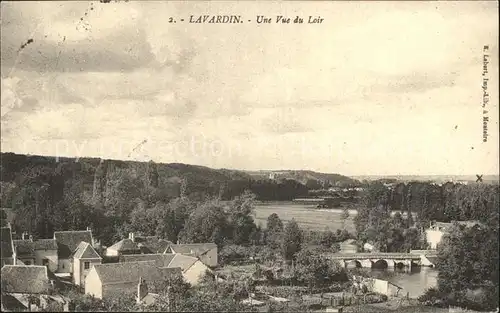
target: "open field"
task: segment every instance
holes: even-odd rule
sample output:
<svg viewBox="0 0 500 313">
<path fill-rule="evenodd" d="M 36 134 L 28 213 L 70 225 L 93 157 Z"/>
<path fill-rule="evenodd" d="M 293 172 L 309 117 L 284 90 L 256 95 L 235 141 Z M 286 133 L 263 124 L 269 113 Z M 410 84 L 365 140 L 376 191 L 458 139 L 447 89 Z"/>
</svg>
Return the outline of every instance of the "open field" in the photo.
<svg viewBox="0 0 500 313">
<path fill-rule="evenodd" d="M 277 213 L 281 220 L 285 222 L 295 219 L 303 229 L 316 230 L 323 230 L 327 227 L 331 230 L 342 229 L 342 222 L 340 217 L 342 211 L 338 209 L 332 210 L 317 210 L 314 205 L 293 204 L 288 202 L 282 204 L 274 202 L 274 203 L 256 205 L 255 214 L 256 222 L 265 227 L 268 216 L 273 213 Z M 355 216 L 352 211 L 349 218 L 344 225 L 349 232 L 354 232 L 354 226 L 352 218 Z"/>
</svg>

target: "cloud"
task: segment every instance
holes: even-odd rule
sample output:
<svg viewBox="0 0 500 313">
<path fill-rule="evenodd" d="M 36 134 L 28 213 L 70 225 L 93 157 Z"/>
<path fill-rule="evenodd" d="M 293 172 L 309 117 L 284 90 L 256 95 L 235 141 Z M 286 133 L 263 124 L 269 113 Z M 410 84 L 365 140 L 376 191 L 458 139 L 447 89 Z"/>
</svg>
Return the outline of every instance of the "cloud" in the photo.
<svg viewBox="0 0 500 313">
<path fill-rule="evenodd" d="M 24 102 L 19 96 L 17 92 L 17 86 L 20 79 L 16 77 L 12 78 L 1 79 L 1 114 L 2 118 L 7 115 L 11 111 L 17 109 L 23 106 Z"/>
<path fill-rule="evenodd" d="M 301 115 L 300 115 L 299 111 L 292 108 L 283 108 L 281 109 L 273 110 L 274 112 L 270 114 L 267 118 L 263 119 L 262 124 L 263 129 L 267 132 L 278 134 L 297 133 L 310 132 L 314 129 L 308 125 L 302 120 L 300 120 Z"/>
<path fill-rule="evenodd" d="M 484 162 L 478 148 L 470 155 L 470 142 L 480 141 L 481 99 L 480 78 L 482 46 L 489 43 L 492 54 L 498 53 L 496 17 L 489 3 L 378 3 L 374 4 L 326 3 L 268 3 L 266 9 L 270 14 L 325 16 L 323 25 L 219 25 L 169 24 L 168 16 L 188 17 L 192 14 L 240 14 L 251 17 L 261 14 L 262 7 L 247 3 L 190 2 L 66 3 L 42 3 L 2 2 L 2 148 L 20 152 L 47 153 L 65 142 L 86 143 L 79 151 L 88 155 L 106 155 L 126 158 L 133 146 L 147 139 L 142 152 L 155 160 L 188 162 L 220 167 L 244 168 L 275 167 L 300 168 L 312 167 L 342 172 L 407 171 L 417 167 L 423 171 L 464 171 Z M 203 137 L 208 146 L 222 144 L 227 151 L 241 147 L 239 157 L 217 154 L 175 156 L 162 148 L 194 137 Z M 34 41 L 18 53 L 19 47 L 31 37 Z M 387 166 L 387 150 L 396 165 Z M 495 152 L 497 148 L 484 144 L 481 149 Z M 492 74 L 498 67 L 497 61 L 492 58 Z M 30 149 L 22 147 L 24 142 L 34 142 Z M 447 131 L 460 123 L 459 131 Z M 461 162 L 456 160 L 456 155 L 465 155 Z"/>
</svg>

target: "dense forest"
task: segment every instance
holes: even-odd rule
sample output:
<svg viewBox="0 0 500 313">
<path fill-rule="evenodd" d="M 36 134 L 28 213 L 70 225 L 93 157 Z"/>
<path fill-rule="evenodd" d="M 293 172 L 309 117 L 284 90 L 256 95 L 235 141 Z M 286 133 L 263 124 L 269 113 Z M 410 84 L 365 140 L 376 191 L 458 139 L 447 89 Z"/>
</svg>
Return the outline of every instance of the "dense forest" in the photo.
<svg viewBox="0 0 500 313">
<path fill-rule="evenodd" d="M 1 155 L 1 205 L 12 210 L 18 217 L 13 226 L 20 231 L 28 231 L 36 237 L 42 238 L 50 237 L 55 229 L 84 229 L 91 226 L 105 242 L 109 243 L 121 236 L 141 220 L 146 220 L 153 215 L 157 221 L 169 220 L 169 216 L 174 215 L 176 219 L 184 219 L 186 214 L 190 214 L 195 206 L 207 199 L 234 200 L 246 190 L 251 191 L 260 200 L 288 200 L 307 195 L 308 188 L 295 180 L 255 180 L 243 172 L 222 169 L 216 170 L 205 167 L 181 164 L 164 164 L 83 158 L 79 159 L 16 155 L 9 153 Z M 185 226 L 181 223 L 159 233 L 173 240 L 177 240 L 178 232 Z"/>
<path fill-rule="evenodd" d="M 152 162 L 139 162 L 106 160 L 87 158 L 76 159 L 18 155 L 7 152 L 1 156 L 1 205 L 12 210 L 20 218 L 16 219 L 15 228 L 28 231 L 37 237 L 51 237 L 53 231 L 59 229 L 84 229 L 91 226 L 107 244 L 122 236 L 131 229 L 145 229 L 173 240 L 179 239 L 188 217 L 197 206 L 209 206 L 204 211 L 227 212 L 227 205 L 209 203 L 204 205 L 207 199 L 232 200 L 233 207 L 239 207 L 234 202 L 247 190 L 254 194 L 256 200 L 291 200 L 295 198 L 308 196 L 312 184 L 304 185 L 297 181 L 289 179 L 271 180 L 254 180 L 246 172 L 180 164 L 159 164 Z M 385 211 L 396 210 L 417 213 L 419 224 L 425 226 L 429 221 L 476 220 L 488 222 L 497 213 L 499 205 L 499 186 L 490 184 L 477 184 L 467 185 L 450 183 L 439 185 L 428 182 L 415 182 L 389 185 L 379 181 L 365 184 L 357 196 L 359 203 L 360 217 L 369 216 L 369 212 L 383 212 L 373 209 L 381 206 Z M 217 214 L 213 212 L 213 218 L 218 219 Z M 177 224 L 169 221 L 177 219 Z"/>
<path fill-rule="evenodd" d="M 449 222 L 457 220 L 472 220 L 487 221 L 498 212 L 499 204 L 499 195 L 500 189 L 498 183 L 494 184 L 472 183 L 467 185 L 458 183 L 448 182 L 444 184 L 437 184 L 430 182 L 417 182 L 401 183 L 390 186 L 385 185 L 381 182 L 373 182 L 365 186 L 362 199 L 364 207 L 371 208 L 381 205 L 389 210 L 397 210 L 403 213 L 408 212 L 416 213 L 421 223 L 426 225 L 431 221 Z"/>
</svg>

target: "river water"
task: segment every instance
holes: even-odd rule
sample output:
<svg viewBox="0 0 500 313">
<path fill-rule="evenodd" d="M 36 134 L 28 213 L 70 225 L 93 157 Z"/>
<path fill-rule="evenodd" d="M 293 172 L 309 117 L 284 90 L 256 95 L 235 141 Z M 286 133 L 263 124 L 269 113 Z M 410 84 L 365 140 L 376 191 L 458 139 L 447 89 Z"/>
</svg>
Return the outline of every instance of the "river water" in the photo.
<svg viewBox="0 0 500 313">
<path fill-rule="evenodd" d="M 343 211 L 337 208 L 333 209 L 316 209 L 316 205 L 309 205 L 293 203 L 275 202 L 277 203 L 265 203 L 257 205 L 257 220 L 261 220 L 265 224 L 269 215 L 276 212 L 284 221 L 293 218 L 305 229 L 314 229 L 314 225 L 320 225 L 315 229 L 322 230 L 327 226 L 331 229 L 341 228 L 340 215 Z M 394 284 L 403 288 L 403 293 L 409 292 L 410 298 L 415 298 L 423 294 L 427 288 L 437 286 L 437 269 L 426 267 L 412 267 L 412 271 L 408 272 L 403 269 L 363 269 L 363 271 L 368 271 L 372 277 L 387 280 Z M 349 209 L 350 220 L 359 213 L 354 209 Z M 391 211 L 392 216 L 397 211 Z M 417 215 L 413 211 L 411 215 Z M 405 211 L 402 215 L 406 215 Z"/>
<path fill-rule="evenodd" d="M 425 267 L 413 267 L 411 272 L 401 269 L 363 269 L 372 277 L 386 280 L 398 286 L 403 288 L 402 294 L 406 294 L 408 291 L 410 298 L 416 298 L 424 293 L 428 288 L 437 286 L 437 276 L 438 272 L 435 268 Z"/>
</svg>

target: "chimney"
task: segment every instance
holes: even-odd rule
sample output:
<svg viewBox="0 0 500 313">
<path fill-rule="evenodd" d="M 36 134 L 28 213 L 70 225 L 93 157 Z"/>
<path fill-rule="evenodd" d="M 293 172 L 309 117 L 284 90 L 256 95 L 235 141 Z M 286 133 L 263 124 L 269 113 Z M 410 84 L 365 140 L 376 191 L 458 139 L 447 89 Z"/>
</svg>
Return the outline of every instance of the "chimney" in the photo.
<svg viewBox="0 0 500 313">
<path fill-rule="evenodd" d="M 25 232 L 23 232 L 21 236 L 22 236 L 22 240 L 26 240 L 27 238 L 26 239 L 27 235 L 26 237 L 27 233 Z"/>
<path fill-rule="evenodd" d="M 130 232 L 129 235 L 129 239 L 133 241 L 134 243 L 135 241 L 135 236 L 134 232 Z"/>
<path fill-rule="evenodd" d="M 88 225 L 86 229 L 87 231 L 91 231 L 91 229 Z"/>
<path fill-rule="evenodd" d="M 144 297 L 148 294 L 148 288 L 145 280 L 143 280 L 142 275 L 139 280 L 139 282 L 137 290 L 137 303 L 140 303 Z"/>
</svg>

